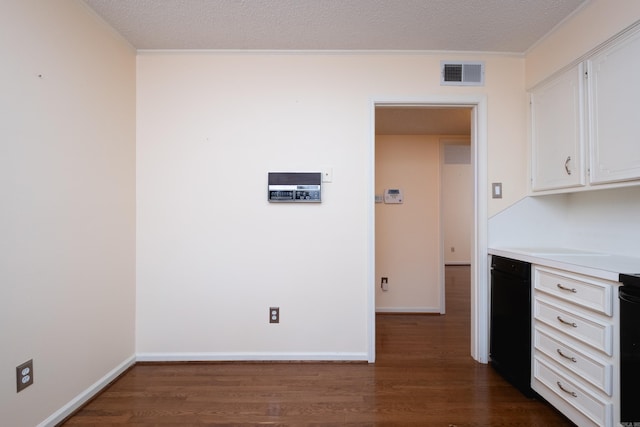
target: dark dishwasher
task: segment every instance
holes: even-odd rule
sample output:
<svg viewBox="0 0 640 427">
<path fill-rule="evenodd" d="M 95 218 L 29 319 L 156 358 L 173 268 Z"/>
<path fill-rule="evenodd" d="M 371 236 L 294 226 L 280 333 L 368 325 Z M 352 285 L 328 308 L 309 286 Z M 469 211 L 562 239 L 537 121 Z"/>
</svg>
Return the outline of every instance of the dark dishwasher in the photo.
<svg viewBox="0 0 640 427">
<path fill-rule="evenodd" d="M 638 326 L 640 322 L 640 275 L 620 274 L 620 281 L 624 284 L 619 288 L 620 310 L 620 392 L 621 410 L 620 417 L 622 426 L 635 426 L 640 425 L 640 407 L 638 403 L 640 398 L 640 391 L 637 386 L 640 381 L 640 330 Z"/>
<path fill-rule="evenodd" d="M 527 397 L 535 397 L 536 393 L 531 388 L 531 263 L 515 260 L 493 255 L 491 266 L 491 294 L 490 327 L 490 361 L 492 366 L 506 379 Z"/>
</svg>

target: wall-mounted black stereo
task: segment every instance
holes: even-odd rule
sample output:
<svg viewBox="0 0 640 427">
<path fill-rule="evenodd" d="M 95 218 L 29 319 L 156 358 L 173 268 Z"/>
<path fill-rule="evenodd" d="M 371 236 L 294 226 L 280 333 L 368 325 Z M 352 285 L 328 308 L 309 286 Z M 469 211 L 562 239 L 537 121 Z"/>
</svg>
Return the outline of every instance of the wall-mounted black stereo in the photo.
<svg viewBox="0 0 640 427">
<path fill-rule="evenodd" d="M 322 172 L 268 172 L 268 202 L 302 202 L 306 203 L 311 202 L 321 202 L 321 192 Z"/>
</svg>

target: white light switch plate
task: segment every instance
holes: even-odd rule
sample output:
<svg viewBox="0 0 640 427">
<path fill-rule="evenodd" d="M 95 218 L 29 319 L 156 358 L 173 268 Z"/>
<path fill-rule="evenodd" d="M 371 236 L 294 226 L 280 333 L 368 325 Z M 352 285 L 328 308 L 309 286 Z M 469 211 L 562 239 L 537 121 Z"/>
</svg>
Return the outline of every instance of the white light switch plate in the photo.
<svg viewBox="0 0 640 427">
<path fill-rule="evenodd" d="M 492 198 L 496 199 L 497 198 L 502 198 L 502 183 L 492 183 Z"/>
</svg>

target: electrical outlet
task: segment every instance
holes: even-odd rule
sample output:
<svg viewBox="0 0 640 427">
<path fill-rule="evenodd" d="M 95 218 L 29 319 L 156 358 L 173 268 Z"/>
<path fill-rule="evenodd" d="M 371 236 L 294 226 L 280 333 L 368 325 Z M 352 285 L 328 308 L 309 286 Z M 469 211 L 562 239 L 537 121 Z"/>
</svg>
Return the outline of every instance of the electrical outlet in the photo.
<svg viewBox="0 0 640 427">
<path fill-rule="evenodd" d="M 33 384 L 33 359 L 32 359 L 16 367 L 17 392 L 21 391 L 27 387 Z"/>
<path fill-rule="evenodd" d="M 381 280 L 381 289 L 386 292 L 387 290 L 388 292 L 388 278 L 386 277 L 382 277 Z"/>
<path fill-rule="evenodd" d="M 279 307 L 270 307 L 269 312 L 269 323 L 279 323 L 280 318 L 279 313 Z"/>
</svg>

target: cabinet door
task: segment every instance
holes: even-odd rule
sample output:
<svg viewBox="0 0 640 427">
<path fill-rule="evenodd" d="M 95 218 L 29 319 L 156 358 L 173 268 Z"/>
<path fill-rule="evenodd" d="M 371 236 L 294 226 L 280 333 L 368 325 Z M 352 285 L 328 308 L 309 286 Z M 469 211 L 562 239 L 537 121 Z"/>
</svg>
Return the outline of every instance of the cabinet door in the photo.
<svg viewBox="0 0 640 427">
<path fill-rule="evenodd" d="M 588 65 L 590 108 L 590 182 L 596 184 L 636 179 L 640 179 L 640 108 L 638 104 L 640 100 L 640 33 L 636 33 L 615 43 L 590 59 Z"/>
<path fill-rule="evenodd" d="M 581 186 L 585 185 L 584 160 L 584 81 L 583 64 L 579 64 L 542 86 L 535 89 L 531 94 L 532 129 L 532 190 L 537 191 Z"/>
</svg>

